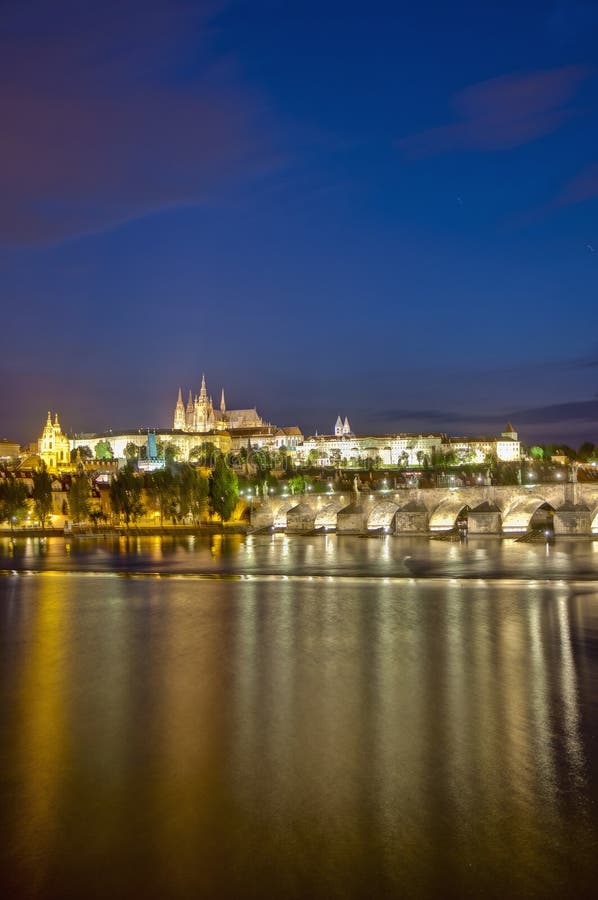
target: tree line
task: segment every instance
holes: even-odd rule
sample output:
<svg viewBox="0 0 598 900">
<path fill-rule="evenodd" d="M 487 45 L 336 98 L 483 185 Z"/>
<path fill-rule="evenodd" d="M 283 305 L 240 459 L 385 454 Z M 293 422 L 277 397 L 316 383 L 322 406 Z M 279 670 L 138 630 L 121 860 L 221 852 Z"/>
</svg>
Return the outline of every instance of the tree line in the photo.
<svg viewBox="0 0 598 900">
<path fill-rule="evenodd" d="M 231 518 L 239 498 L 238 478 L 223 456 L 215 460 L 214 467 L 208 478 L 191 465 L 169 466 L 142 475 L 129 463 L 111 481 L 109 490 L 110 504 L 113 513 L 123 520 L 127 527 L 145 513 L 144 499 L 149 501 L 160 517 L 160 526 L 166 521 L 174 523 L 191 520 L 196 525 L 210 513 L 218 516 L 223 523 Z"/>
<path fill-rule="evenodd" d="M 159 513 L 160 523 L 189 521 L 196 525 L 210 514 L 218 516 L 223 523 L 231 518 L 239 498 L 238 477 L 222 455 L 215 460 L 213 469 L 208 478 L 192 465 L 175 465 L 141 474 L 129 463 L 112 478 L 108 491 L 111 510 L 114 516 L 123 521 L 127 527 L 138 520 L 146 511 L 147 506 Z M 8 522 L 12 527 L 22 520 L 30 507 L 44 529 L 52 510 L 52 480 L 44 465 L 32 474 L 33 488 L 29 490 L 25 481 L 8 472 L 0 481 L 0 522 Z M 68 495 L 68 513 L 75 524 L 97 519 L 98 513 L 91 508 L 92 488 L 87 474 L 81 468 L 71 477 Z"/>
</svg>

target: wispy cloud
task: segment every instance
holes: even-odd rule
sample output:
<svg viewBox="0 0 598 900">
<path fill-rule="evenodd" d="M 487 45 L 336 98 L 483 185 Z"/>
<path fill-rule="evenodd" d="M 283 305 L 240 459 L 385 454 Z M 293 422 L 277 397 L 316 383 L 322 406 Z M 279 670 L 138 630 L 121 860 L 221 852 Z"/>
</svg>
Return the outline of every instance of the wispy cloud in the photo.
<svg viewBox="0 0 598 900">
<path fill-rule="evenodd" d="M 574 421 L 595 423 L 598 419 L 598 399 L 583 401 L 577 401 L 508 411 L 499 413 L 470 413 L 424 409 L 419 410 L 391 409 L 380 412 L 380 420 L 390 422 L 417 421 L 446 424 L 450 423 L 461 426 L 503 424 L 509 419 L 520 425 L 545 425 Z"/>
<path fill-rule="evenodd" d="M 97 5 L 73 0 L 36 1 L 4 7 L 0 47 L 0 242 L 25 243 L 50 240 L 101 229 L 157 209 L 198 202 L 221 181 L 252 170 L 262 158 L 263 145 L 258 106 L 236 83 L 220 60 L 215 60 L 207 50 L 211 18 L 224 3 L 180 0 L 109 0 Z"/>
<path fill-rule="evenodd" d="M 564 206 L 571 205 L 593 199 L 598 197 L 598 162 L 587 167 L 574 178 L 566 184 L 556 201 L 557 205 Z"/>
<path fill-rule="evenodd" d="M 555 130 L 577 112 L 571 103 L 580 85 L 592 71 L 588 66 L 571 65 L 554 69 L 506 75 L 471 85 L 454 95 L 452 102 L 456 117 L 452 122 L 405 137 L 398 141 L 398 147 L 411 156 L 426 156 L 452 151 L 474 150 L 481 151 L 506 150 L 531 142 Z"/>
</svg>

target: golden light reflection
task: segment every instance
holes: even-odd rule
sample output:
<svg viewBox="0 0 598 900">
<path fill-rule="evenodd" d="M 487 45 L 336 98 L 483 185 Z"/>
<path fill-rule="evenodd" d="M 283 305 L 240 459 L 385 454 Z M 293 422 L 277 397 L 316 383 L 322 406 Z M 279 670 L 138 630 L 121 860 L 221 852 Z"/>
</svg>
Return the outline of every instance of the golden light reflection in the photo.
<svg viewBox="0 0 598 900">
<path fill-rule="evenodd" d="M 70 606 L 65 595 L 71 587 L 64 579 L 59 580 L 50 575 L 43 575 L 35 578 L 36 602 L 31 608 L 31 622 L 23 655 L 18 696 L 19 718 L 16 737 L 19 765 L 23 787 L 16 819 L 19 843 L 27 847 L 35 847 L 37 860 L 35 878 L 42 879 L 59 822 L 57 811 L 68 741 L 68 728 L 66 700 L 69 695 L 69 644 Z"/>
<path fill-rule="evenodd" d="M 571 643 L 568 600 L 566 596 L 562 596 L 557 599 L 557 615 L 560 634 L 561 664 L 560 668 L 561 678 L 561 688 L 564 706 L 565 732 L 565 737 L 570 763 L 578 779 L 583 778 L 584 758 L 580 733 L 579 708 L 577 685 L 577 678 Z"/>
</svg>

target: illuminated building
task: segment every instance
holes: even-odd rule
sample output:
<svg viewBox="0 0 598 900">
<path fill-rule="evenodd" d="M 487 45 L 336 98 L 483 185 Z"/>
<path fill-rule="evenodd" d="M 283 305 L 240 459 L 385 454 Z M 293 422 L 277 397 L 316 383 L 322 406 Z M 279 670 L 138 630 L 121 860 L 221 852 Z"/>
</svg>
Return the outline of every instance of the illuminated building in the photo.
<svg viewBox="0 0 598 900">
<path fill-rule="evenodd" d="M 457 463 L 486 463 L 492 457 L 504 462 L 517 461 L 521 458 L 521 449 L 517 433 L 510 423 L 499 437 L 470 437 L 454 438 L 442 433 L 414 434 L 406 433 L 375 435 L 357 435 L 352 432 L 347 417 L 343 422 L 339 416 L 334 427 L 334 434 L 309 436 L 298 448 L 297 457 L 305 462 L 309 459 L 317 464 L 341 464 L 364 459 L 380 459 L 382 465 L 393 465 L 414 467 L 432 463 L 433 459 L 451 452 L 455 454 Z"/>
<path fill-rule="evenodd" d="M 1 439 L 0 442 L 0 459 L 7 460 L 17 458 L 20 453 L 20 446 L 17 442 Z"/>
<path fill-rule="evenodd" d="M 173 430 L 200 433 L 205 433 L 217 430 L 226 430 L 244 428 L 259 428 L 265 424 L 255 408 L 227 410 L 225 400 L 224 389 L 221 393 L 220 409 L 214 408 L 211 396 L 208 396 L 204 374 L 202 380 L 199 394 L 194 399 L 190 389 L 186 408 L 183 403 L 181 388 L 179 391 L 173 419 Z"/>
<path fill-rule="evenodd" d="M 66 466 L 70 465 L 70 443 L 68 437 L 63 434 L 58 418 L 58 413 L 55 414 L 54 422 L 52 422 L 51 412 L 48 410 L 48 417 L 41 436 L 38 442 L 38 454 L 49 469 L 55 469 L 62 466 Z"/>
</svg>

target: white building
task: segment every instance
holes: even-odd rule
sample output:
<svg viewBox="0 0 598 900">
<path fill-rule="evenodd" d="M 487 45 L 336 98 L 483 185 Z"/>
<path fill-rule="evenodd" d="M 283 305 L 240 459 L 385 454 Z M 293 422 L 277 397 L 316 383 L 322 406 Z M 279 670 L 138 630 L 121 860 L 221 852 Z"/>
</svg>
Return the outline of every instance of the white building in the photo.
<svg viewBox="0 0 598 900">
<path fill-rule="evenodd" d="M 451 438 L 441 433 L 415 434 L 356 435 L 351 431 L 347 417 L 343 422 L 339 415 L 332 434 L 310 436 L 297 449 L 297 460 L 306 463 L 310 461 L 317 465 L 346 465 L 359 459 L 380 458 L 382 465 L 416 467 L 432 463 L 434 458 L 455 451 L 458 463 L 483 463 L 494 457 L 501 461 L 518 461 L 521 455 L 520 443 L 516 432 L 510 423 L 499 437 L 473 437 Z"/>
</svg>

